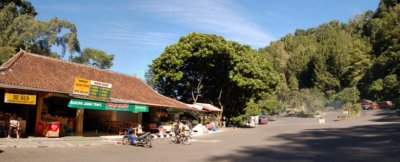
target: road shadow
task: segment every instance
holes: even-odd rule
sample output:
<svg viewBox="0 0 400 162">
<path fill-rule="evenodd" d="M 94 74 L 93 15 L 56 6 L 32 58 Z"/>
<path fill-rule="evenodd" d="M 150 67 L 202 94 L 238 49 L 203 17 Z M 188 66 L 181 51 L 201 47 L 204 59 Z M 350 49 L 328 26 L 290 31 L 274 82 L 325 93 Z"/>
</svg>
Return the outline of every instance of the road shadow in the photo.
<svg viewBox="0 0 400 162">
<path fill-rule="evenodd" d="M 5 151 L 0 150 L 0 154 L 4 152 Z"/>
<path fill-rule="evenodd" d="M 303 131 L 299 133 L 287 134 L 281 134 L 274 137 L 266 139 L 267 141 L 282 140 L 288 142 L 284 144 L 274 146 L 270 145 L 266 145 L 258 147 L 244 147 L 239 150 L 228 155 L 210 157 L 208 161 L 229 161 L 233 162 L 254 161 L 258 161 L 262 162 L 269 161 L 335 161 L 343 162 L 348 161 L 399 161 L 400 157 L 400 123 L 389 123 L 391 124 L 357 126 L 345 128 L 335 128 L 313 129 Z"/>
<path fill-rule="evenodd" d="M 400 122 L 400 113 L 398 113 L 392 110 L 380 110 L 377 114 L 376 112 L 376 116 L 380 116 L 380 118 L 371 120 L 371 121 L 380 122 Z"/>
</svg>

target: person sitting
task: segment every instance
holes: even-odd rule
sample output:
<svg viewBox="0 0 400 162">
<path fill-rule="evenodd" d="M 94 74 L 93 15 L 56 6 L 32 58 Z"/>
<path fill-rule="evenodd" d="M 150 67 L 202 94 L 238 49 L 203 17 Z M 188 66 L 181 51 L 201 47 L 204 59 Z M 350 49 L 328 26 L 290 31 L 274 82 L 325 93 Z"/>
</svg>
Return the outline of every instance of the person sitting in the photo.
<svg viewBox="0 0 400 162">
<path fill-rule="evenodd" d="M 12 116 L 10 119 L 8 134 L 8 137 L 6 138 L 10 138 L 13 131 L 17 132 L 16 133 L 17 139 L 21 138 L 20 137 L 20 124 L 18 120 L 15 116 Z"/>
<path fill-rule="evenodd" d="M 206 126 L 206 127 L 208 130 L 212 130 L 213 129 L 213 125 L 211 123 L 207 123 Z"/>
<path fill-rule="evenodd" d="M 166 129 L 164 128 L 164 124 L 161 123 L 158 127 L 159 133 L 161 135 L 165 135 L 166 133 Z"/>
</svg>

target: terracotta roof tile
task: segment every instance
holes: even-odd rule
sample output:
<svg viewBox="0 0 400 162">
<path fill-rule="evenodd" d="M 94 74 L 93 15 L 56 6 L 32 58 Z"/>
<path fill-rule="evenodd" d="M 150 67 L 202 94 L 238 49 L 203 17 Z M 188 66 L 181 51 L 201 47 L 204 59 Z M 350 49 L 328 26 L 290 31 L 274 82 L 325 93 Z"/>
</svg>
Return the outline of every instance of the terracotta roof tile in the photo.
<svg viewBox="0 0 400 162">
<path fill-rule="evenodd" d="M 57 91 L 72 94 L 73 86 L 75 77 L 79 77 L 102 82 L 111 83 L 112 85 L 111 97 L 117 99 L 129 100 L 154 106 L 181 108 L 188 108 L 188 106 L 180 102 L 162 95 L 155 91 L 143 81 L 139 78 L 107 70 L 104 70 L 89 66 L 65 61 L 29 53 L 22 51 L 15 55 L 0 67 L 0 83 L 19 86 L 43 89 L 50 91 Z"/>
</svg>

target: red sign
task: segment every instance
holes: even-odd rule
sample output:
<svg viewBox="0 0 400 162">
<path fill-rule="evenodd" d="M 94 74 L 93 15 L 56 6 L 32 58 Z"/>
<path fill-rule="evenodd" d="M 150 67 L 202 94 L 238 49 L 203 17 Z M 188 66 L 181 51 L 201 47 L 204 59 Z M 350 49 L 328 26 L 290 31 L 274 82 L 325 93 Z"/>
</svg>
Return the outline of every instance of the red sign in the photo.
<svg viewBox="0 0 400 162">
<path fill-rule="evenodd" d="M 117 103 L 107 103 L 107 105 L 105 106 L 112 108 L 128 108 L 129 106 L 129 104 Z"/>
</svg>

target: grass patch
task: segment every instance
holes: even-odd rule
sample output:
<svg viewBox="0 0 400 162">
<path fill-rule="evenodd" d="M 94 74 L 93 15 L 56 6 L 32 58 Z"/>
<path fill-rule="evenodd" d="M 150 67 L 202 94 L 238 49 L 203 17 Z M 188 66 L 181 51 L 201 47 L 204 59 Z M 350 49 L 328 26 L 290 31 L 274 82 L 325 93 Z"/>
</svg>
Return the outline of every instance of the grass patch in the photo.
<svg viewBox="0 0 400 162">
<path fill-rule="evenodd" d="M 355 112 L 355 111 L 347 115 L 339 115 L 337 119 L 334 121 L 340 121 L 348 119 L 351 119 L 359 117 L 361 112 Z"/>
</svg>

